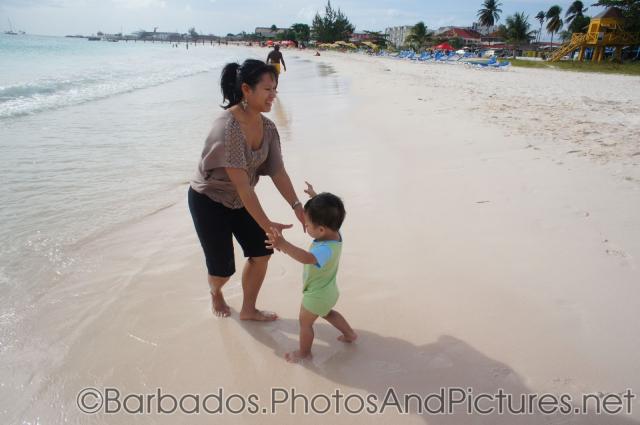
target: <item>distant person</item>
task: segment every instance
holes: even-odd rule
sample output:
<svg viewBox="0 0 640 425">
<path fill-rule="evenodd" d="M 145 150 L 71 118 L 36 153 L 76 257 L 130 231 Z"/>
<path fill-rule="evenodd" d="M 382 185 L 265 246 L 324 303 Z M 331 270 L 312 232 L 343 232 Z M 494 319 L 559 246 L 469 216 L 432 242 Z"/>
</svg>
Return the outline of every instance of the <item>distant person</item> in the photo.
<svg viewBox="0 0 640 425">
<path fill-rule="evenodd" d="M 311 349 L 314 337 L 313 323 L 321 316 L 342 333 L 337 340 L 348 343 L 356 341 L 357 335 L 343 316 L 332 308 L 336 305 L 339 295 L 336 280 L 342 249 L 342 237 L 339 230 L 346 215 L 344 205 L 340 198 L 330 193 L 317 194 L 308 182 L 306 192 L 311 198 L 304 204 L 305 227 L 308 234 L 314 239 L 308 251 L 300 248 L 285 240 L 278 228 L 274 227 L 267 232 L 268 239 L 266 243 L 267 248 L 283 252 L 304 265 L 302 300 L 299 317 L 300 331 L 299 349 L 285 354 L 286 361 L 297 362 L 311 356 Z"/>
<path fill-rule="evenodd" d="M 280 73 L 280 64 L 282 64 L 283 69 L 286 73 L 286 65 L 282 54 L 280 51 L 280 45 L 275 45 L 273 50 L 269 53 L 266 62 L 268 64 L 272 64 L 276 69 L 279 75 Z"/>
</svg>

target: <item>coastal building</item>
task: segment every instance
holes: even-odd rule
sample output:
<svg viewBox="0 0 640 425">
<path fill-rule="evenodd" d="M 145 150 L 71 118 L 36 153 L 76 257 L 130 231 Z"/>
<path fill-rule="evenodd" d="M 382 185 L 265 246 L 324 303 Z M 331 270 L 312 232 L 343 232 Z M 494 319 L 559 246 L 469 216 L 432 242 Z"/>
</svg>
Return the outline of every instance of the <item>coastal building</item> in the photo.
<svg viewBox="0 0 640 425">
<path fill-rule="evenodd" d="M 481 41 L 483 46 L 492 46 L 506 43 L 503 36 L 499 31 L 495 31 L 495 32 L 487 34 L 482 36 Z"/>
<path fill-rule="evenodd" d="M 481 44 L 482 39 L 482 35 L 478 32 L 474 30 L 469 28 L 457 27 L 446 27 L 438 30 L 436 34 L 437 37 L 443 39 L 452 39 L 457 38 L 462 40 L 464 46 L 477 46 Z"/>
<path fill-rule="evenodd" d="M 374 38 L 371 34 L 365 33 L 352 33 L 349 40 L 351 42 L 357 42 L 370 41 L 374 39 Z"/>
<path fill-rule="evenodd" d="M 270 27 L 256 27 L 255 30 L 255 34 L 268 38 L 272 38 L 277 36 L 279 34 L 283 34 L 286 30 L 287 29 L 280 28 L 276 28 L 275 31 Z"/>
<path fill-rule="evenodd" d="M 496 32 L 498 30 L 498 26 L 497 25 L 489 26 L 482 25 L 478 22 L 474 22 L 471 27 L 471 29 L 479 33 L 484 36 L 486 36 Z"/>
<path fill-rule="evenodd" d="M 396 47 L 400 47 L 404 45 L 407 37 L 410 33 L 413 27 L 414 26 L 409 25 L 405 26 L 401 26 L 391 27 L 385 29 L 385 34 L 387 34 L 389 43 Z"/>
<path fill-rule="evenodd" d="M 182 34 L 175 32 L 159 32 L 155 31 L 151 32 L 142 30 L 134 33 L 133 34 L 137 39 L 142 40 L 165 41 L 178 41 L 182 39 Z"/>
</svg>

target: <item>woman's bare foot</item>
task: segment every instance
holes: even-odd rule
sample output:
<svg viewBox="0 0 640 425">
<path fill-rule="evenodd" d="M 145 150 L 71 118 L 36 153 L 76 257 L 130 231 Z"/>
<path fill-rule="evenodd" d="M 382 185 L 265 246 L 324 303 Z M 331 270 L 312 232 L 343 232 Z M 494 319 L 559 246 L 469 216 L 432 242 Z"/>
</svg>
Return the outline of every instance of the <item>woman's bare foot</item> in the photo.
<svg viewBox="0 0 640 425">
<path fill-rule="evenodd" d="M 212 301 L 212 308 L 213 312 L 216 317 L 220 317 L 222 318 L 230 316 L 231 312 L 230 308 L 226 302 L 221 291 L 211 291 Z"/>
<path fill-rule="evenodd" d="M 354 332 L 352 332 L 352 333 L 348 335 L 346 334 L 341 335 L 337 337 L 338 340 L 343 342 L 348 343 L 354 342 L 357 338 L 358 337 L 356 333 Z"/>
<path fill-rule="evenodd" d="M 305 359 L 310 359 L 312 356 L 310 352 L 309 353 L 305 355 L 301 354 L 299 350 L 294 351 L 285 353 L 285 358 L 288 362 L 293 363 L 297 363 Z"/>
<path fill-rule="evenodd" d="M 278 319 L 278 315 L 273 312 L 263 311 L 256 309 L 248 312 L 242 311 L 240 313 L 240 320 L 257 321 L 273 321 Z"/>
</svg>

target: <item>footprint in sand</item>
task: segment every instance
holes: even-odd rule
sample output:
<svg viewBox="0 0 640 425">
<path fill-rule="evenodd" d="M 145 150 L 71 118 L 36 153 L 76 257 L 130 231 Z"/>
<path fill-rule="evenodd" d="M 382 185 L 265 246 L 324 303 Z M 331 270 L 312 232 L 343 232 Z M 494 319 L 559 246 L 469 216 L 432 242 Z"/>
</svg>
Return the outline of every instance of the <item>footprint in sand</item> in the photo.
<svg viewBox="0 0 640 425">
<path fill-rule="evenodd" d="M 491 375 L 493 380 L 501 382 L 508 381 L 512 381 L 516 382 L 517 378 L 514 373 L 511 369 L 507 367 L 502 366 L 500 367 L 496 367 L 491 370 Z"/>
<path fill-rule="evenodd" d="M 432 369 L 445 369 L 450 368 L 453 366 L 453 362 L 448 358 L 444 356 L 440 355 L 436 355 L 431 359 L 427 362 L 427 368 Z"/>
<path fill-rule="evenodd" d="M 399 373 L 403 371 L 403 369 L 399 363 L 382 361 L 372 361 L 372 365 L 375 370 L 380 370 L 380 371 L 392 374 Z"/>
<path fill-rule="evenodd" d="M 625 251 L 609 242 L 607 238 L 603 242 L 605 245 L 605 253 L 608 255 L 621 260 L 620 263 L 623 266 L 629 266 L 629 255 Z"/>
</svg>

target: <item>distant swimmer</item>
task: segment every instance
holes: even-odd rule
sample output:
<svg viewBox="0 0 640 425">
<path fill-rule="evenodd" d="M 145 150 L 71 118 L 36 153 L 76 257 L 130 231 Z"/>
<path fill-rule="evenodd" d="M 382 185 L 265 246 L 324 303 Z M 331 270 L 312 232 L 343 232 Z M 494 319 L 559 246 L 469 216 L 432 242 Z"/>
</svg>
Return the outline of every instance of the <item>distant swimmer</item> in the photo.
<svg viewBox="0 0 640 425">
<path fill-rule="evenodd" d="M 276 69 L 279 75 L 280 73 L 280 65 L 282 62 L 282 66 L 285 72 L 286 70 L 286 65 L 282 54 L 280 51 L 280 45 L 275 45 L 273 50 L 269 53 L 266 62 L 268 64 L 272 64 Z"/>
</svg>

